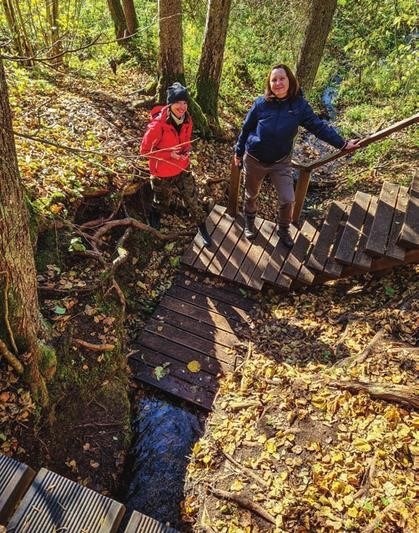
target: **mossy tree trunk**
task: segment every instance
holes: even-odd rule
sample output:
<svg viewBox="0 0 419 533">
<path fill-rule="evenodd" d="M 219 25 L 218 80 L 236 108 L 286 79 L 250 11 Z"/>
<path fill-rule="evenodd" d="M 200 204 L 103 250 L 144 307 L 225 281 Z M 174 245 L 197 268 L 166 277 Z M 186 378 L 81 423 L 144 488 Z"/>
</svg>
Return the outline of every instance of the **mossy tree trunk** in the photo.
<svg viewBox="0 0 419 533">
<path fill-rule="evenodd" d="M 0 336 L 4 353 L 6 349 L 20 360 L 24 368 L 24 377 L 30 385 L 35 398 L 45 404 L 47 400 L 47 393 L 44 381 L 39 370 L 39 361 L 41 354 L 41 345 L 38 336 L 41 327 L 34 256 L 29 229 L 29 220 L 20 179 L 16 154 L 4 67 L 0 57 L 0 211 Z"/>
<path fill-rule="evenodd" d="M 200 61 L 196 81 L 197 94 L 196 99 L 202 110 L 209 118 L 211 124 L 217 129 L 219 128 L 218 119 L 218 97 L 222 71 L 224 52 L 231 6 L 231 0 L 209 0 L 207 14 L 205 32 Z"/>
<path fill-rule="evenodd" d="M 300 50 L 296 73 L 298 79 L 302 87 L 305 91 L 309 91 L 313 85 L 316 75 L 319 66 L 323 55 L 325 44 L 331 28 L 334 14 L 337 6 L 337 0 L 311 0 L 308 23 L 304 35 L 302 46 Z"/>
<path fill-rule="evenodd" d="M 158 6 L 159 28 L 159 46 L 158 69 L 158 81 L 156 98 L 158 102 L 165 103 L 166 97 L 166 90 L 175 80 L 185 85 L 184 62 L 183 55 L 182 5 L 180 0 L 158 0 Z"/>
</svg>

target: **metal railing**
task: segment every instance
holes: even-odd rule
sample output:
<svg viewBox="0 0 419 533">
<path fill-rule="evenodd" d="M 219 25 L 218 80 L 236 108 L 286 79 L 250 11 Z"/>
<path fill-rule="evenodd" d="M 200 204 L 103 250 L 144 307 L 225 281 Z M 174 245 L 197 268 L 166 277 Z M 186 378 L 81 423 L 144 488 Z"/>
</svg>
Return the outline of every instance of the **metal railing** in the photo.
<svg viewBox="0 0 419 533">
<path fill-rule="evenodd" d="M 311 163 L 305 163 L 292 161 L 292 166 L 299 170 L 295 193 L 295 204 L 293 216 L 293 221 L 297 222 L 300 216 L 304 202 L 306 197 L 312 170 L 316 169 L 334 160 L 352 153 L 345 151 L 339 151 L 327 156 L 319 159 Z M 365 137 L 359 143 L 361 149 L 390 135 L 415 123 L 419 122 L 419 113 L 406 119 L 400 121 L 386 128 Z M 235 218 L 238 213 L 238 204 L 241 179 L 241 169 L 234 164 L 234 157 L 231 164 L 231 175 L 227 210 L 228 214 Z"/>
</svg>

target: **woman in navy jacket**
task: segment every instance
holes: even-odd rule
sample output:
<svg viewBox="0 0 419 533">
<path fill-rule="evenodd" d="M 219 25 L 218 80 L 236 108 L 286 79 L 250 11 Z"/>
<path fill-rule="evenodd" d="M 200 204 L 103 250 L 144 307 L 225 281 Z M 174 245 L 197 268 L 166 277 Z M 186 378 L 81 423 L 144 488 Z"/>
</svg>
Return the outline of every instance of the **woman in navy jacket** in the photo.
<svg viewBox="0 0 419 533">
<path fill-rule="evenodd" d="M 354 140 L 345 141 L 334 129 L 316 115 L 302 94 L 298 82 L 289 67 L 283 64 L 278 64 L 271 69 L 268 77 L 264 96 L 256 99 L 246 117 L 235 148 L 235 164 L 239 166 L 243 165 L 245 190 L 244 214 L 245 218 L 245 236 L 249 239 L 254 238 L 256 233 L 254 222 L 257 210 L 257 201 L 264 176 L 269 175 L 277 192 L 279 201 L 278 218 L 278 234 L 282 243 L 290 249 L 294 244 L 289 232 L 289 227 L 291 223 L 295 198 L 291 168 L 291 154 L 298 127 L 302 126 L 320 139 L 341 150 L 355 150 L 358 146 L 358 141 Z"/>
</svg>

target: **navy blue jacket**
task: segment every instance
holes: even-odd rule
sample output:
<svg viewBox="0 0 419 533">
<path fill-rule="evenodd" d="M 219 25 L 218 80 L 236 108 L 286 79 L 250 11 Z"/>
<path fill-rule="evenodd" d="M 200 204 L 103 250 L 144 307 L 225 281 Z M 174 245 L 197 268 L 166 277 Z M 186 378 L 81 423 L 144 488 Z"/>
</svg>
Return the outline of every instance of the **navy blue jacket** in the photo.
<svg viewBox="0 0 419 533">
<path fill-rule="evenodd" d="M 240 157 L 247 152 L 263 163 L 270 164 L 283 158 L 292 152 L 294 140 L 297 134 L 300 125 L 322 140 L 336 148 L 343 148 L 345 141 L 334 129 L 316 115 L 307 100 L 300 94 L 294 98 L 281 100 L 275 98 L 269 99 L 258 97 L 253 104 L 246 117 L 235 148 L 236 155 Z"/>
</svg>

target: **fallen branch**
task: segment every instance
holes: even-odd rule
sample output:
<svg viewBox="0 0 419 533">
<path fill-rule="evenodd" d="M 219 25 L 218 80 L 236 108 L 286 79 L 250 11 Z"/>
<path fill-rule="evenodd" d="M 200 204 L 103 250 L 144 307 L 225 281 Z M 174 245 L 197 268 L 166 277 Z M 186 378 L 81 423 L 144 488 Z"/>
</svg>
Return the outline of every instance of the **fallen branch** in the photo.
<svg viewBox="0 0 419 533">
<path fill-rule="evenodd" d="M 245 473 L 245 475 L 251 478 L 257 482 L 260 485 L 264 487 L 268 487 L 269 483 L 265 481 L 265 480 L 255 473 L 250 469 L 242 465 L 237 461 L 230 455 L 223 450 L 221 450 L 221 452 L 225 457 L 230 462 L 239 469 Z"/>
<path fill-rule="evenodd" d="M 114 350 L 115 346 L 116 345 L 110 344 L 93 344 L 78 338 L 73 338 L 72 341 L 73 344 L 78 346 L 83 347 L 92 351 L 110 351 Z"/>
<path fill-rule="evenodd" d="M 241 507 L 246 509 L 257 514 L 264 519 L 269 522 L 275 525 L 276 523 L 275 518 L 271 515 L 264 509 L 260 505 L 256 503 L 244 496 L 230 492 L 210 487 L 210 490 L 214 496 L 229 501 L 233 502 Z"/>
<path fill-rule="evenodd" d="M 345 358 L 335 363 L 332 367 L 337 367 L 342 368 L 340 367 L 352 366 L 361 363 L 369 356 L 373 349 L 383 337 L 385 333 L 384 329 L 381 329 L 375 334 L 373 338 L 363 351 L 361 354 L 356 355 Z"/>
<path fill-rule="evenodd" d="M 22 375 L 24 371 L 23 365 L 22 364 L 14 354 L 9 351 L 5 343 L 0 339 L 0 355 L 4 357 L 4 358 L 11 367 L 20 375 Z"/>
<path fill-rule="evenodd" d="M 347 390 L 354 393 L 361 392 L 365 392 L 375 398 L 392 401 L 418 409 L 419 409 L 419 388 L 400 385 L 382 384 L 370 383 L 366 384 L 358 382 L 346 381 L 342 382 L 336 381 L 328 382 L 329 387 Z"/>
</svg>

